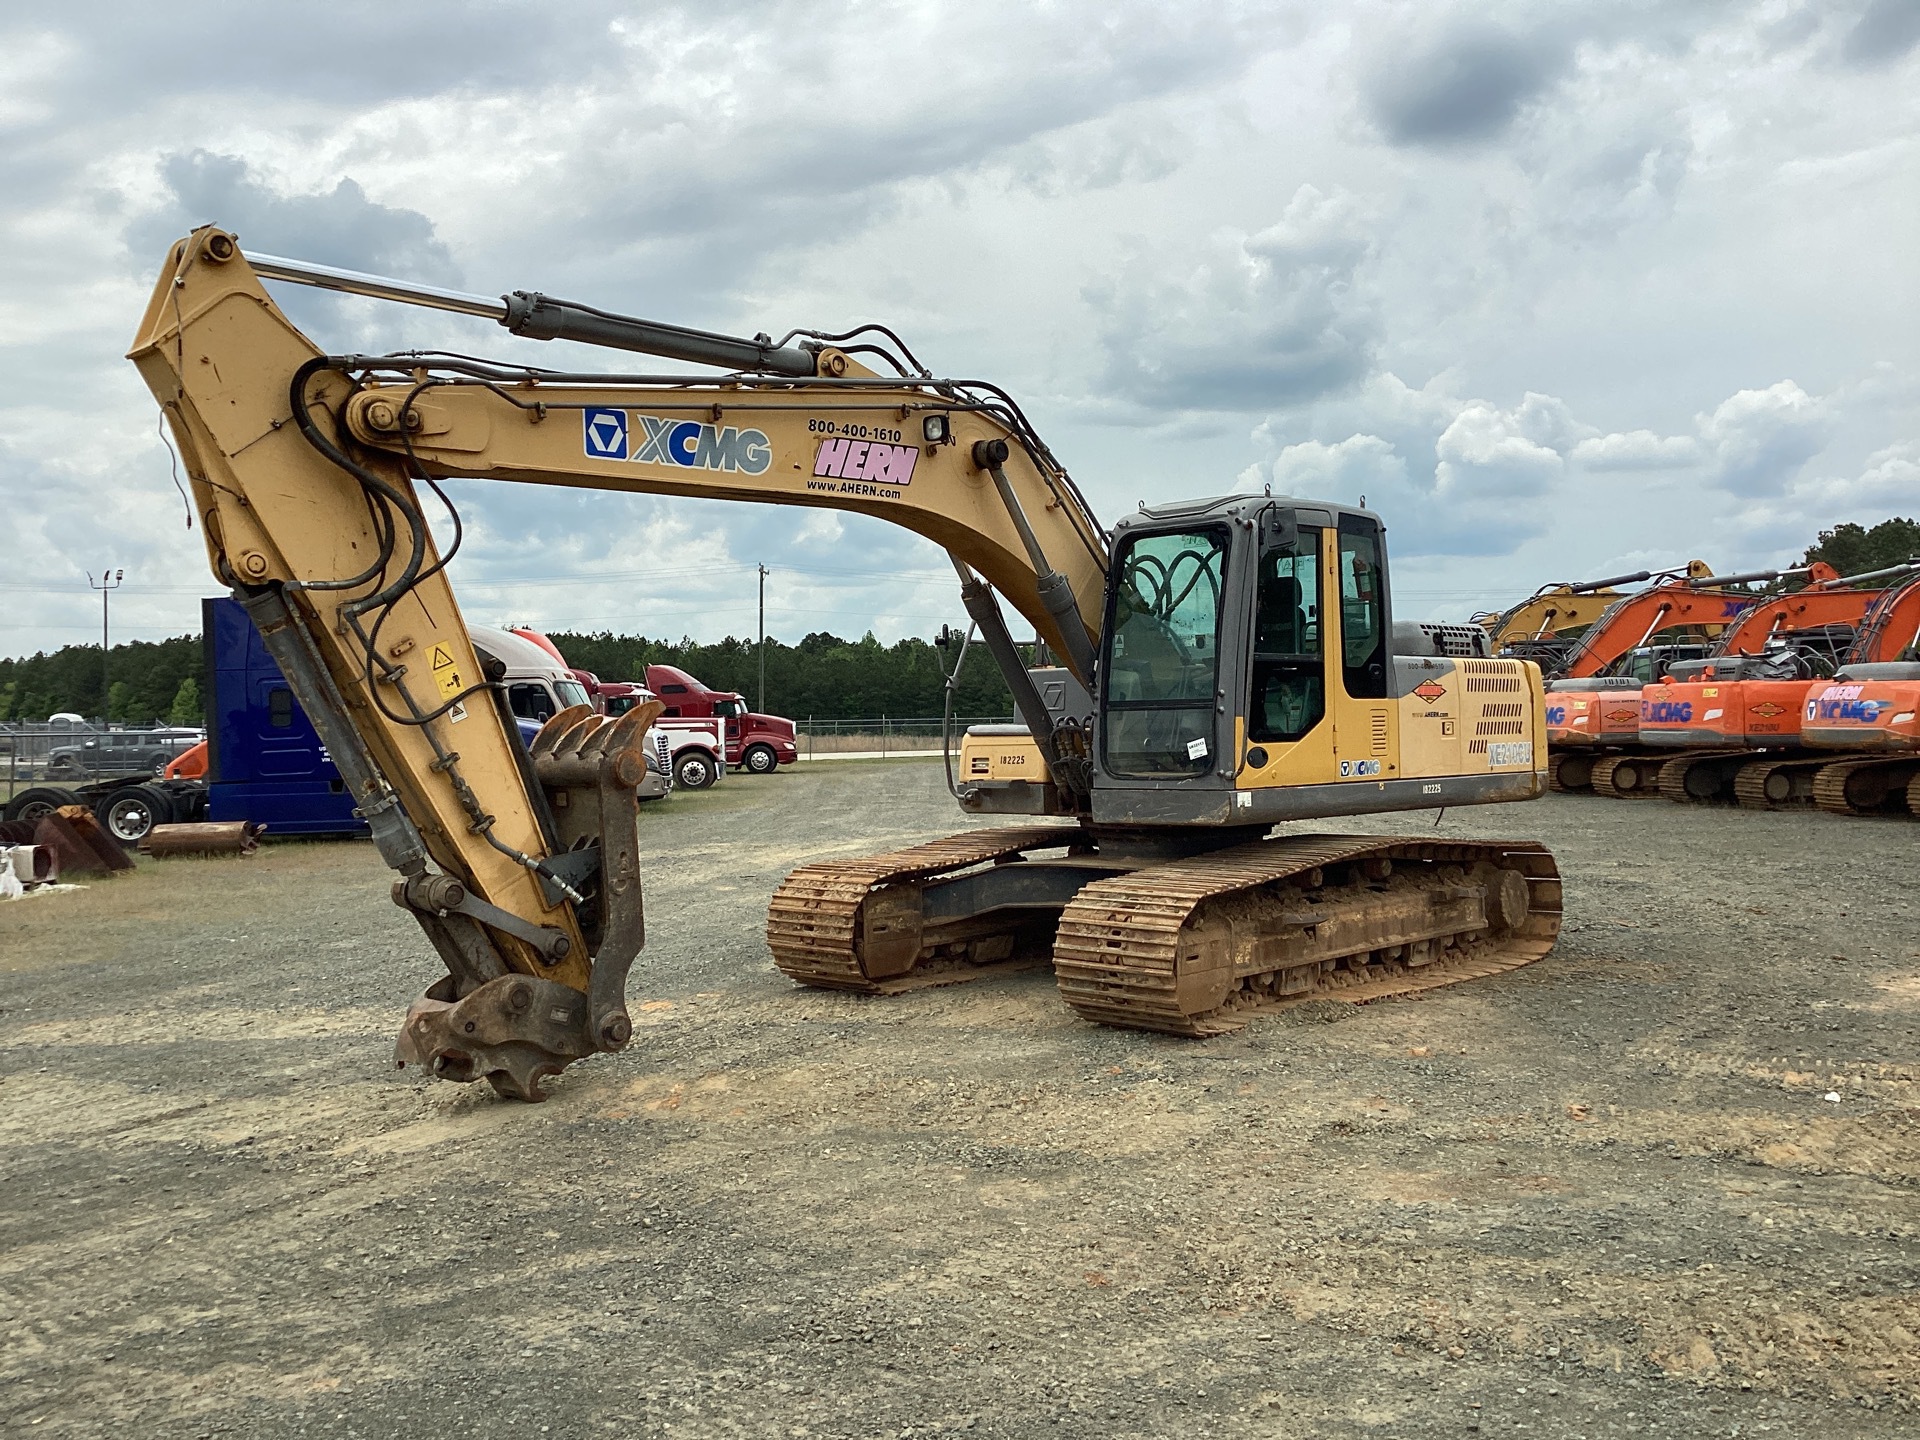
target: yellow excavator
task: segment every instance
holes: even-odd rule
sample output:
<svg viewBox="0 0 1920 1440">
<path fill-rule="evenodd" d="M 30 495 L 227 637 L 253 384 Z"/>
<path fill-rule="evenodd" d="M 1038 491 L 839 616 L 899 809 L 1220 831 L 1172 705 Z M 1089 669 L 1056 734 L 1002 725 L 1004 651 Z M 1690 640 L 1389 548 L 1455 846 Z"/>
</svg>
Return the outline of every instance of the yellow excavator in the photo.
<svg viewBox="0 0 1920 1440">
<path fill-rule="evenodd" d="M 624 982 L 645 935 L 633 794 L 653 705 L 610 720 L 579 706 L 556 715 L 524 746 L 503 703 L 499 664 L 471 641 L 445 573 L 461 532 L 439 481 L 454 477 L 836 508 L 880 517 L 930 538 L 952 557 L 967 614 L 1010 685 L 1024 733 L 968 735 L 953 791 L 969 813 L 1027 817 L 888 854 L 802 866 L 773 895 L 766 932 L 775 963 L 799 983 L 878 993 L 959 979 L 1048 945 L 1063 998 L 1085 1017 L 1110 1024 L 1195 1036 L 1235 1029 L 1256 1011 L 1323 994 L 1355 999 L 1439 985 L 1524 964 L 1548 953 L 1561 923 L 1558 870 L 1542 844 L 1294 833 L 1265 839 L 1278 822 L 1528 799 L 1545 791 L 1546 738 L 1539 668 L 1492 657 L 1482 630 L 1393 621 L 1383 523 L 1371 512 L 1322 502 L 1246 494 L 1145 508 L 1106 530 L 1013 398 L 989 382 L 934 377 L 886 327 L 739 338 L 651 322 L 527 291 L 490 299 L 243 251 L 232 233 L 206 226 L 173 245 L 129 355 L 162 407 L 189 478 L 214 574 L 245 606 L 351 789 L 395 878 L 393 900 L 416 916 L 446 969 L 404 1021 L 396 1059 L 530 1100 L 568 1063 L 630 1042 Z M 441 352 L 329 356 L 288 322 L 262 281 L 294 282 L 488 318 L 523 337 L 572 340 L 712 368 L 698 373 L 565 373 Z M 1059 663 L 1027 670 L 999 601 L 1030 623 Z M 429 530 L 428 494 L 452 519 L 445 554 Z"/>
</svg>

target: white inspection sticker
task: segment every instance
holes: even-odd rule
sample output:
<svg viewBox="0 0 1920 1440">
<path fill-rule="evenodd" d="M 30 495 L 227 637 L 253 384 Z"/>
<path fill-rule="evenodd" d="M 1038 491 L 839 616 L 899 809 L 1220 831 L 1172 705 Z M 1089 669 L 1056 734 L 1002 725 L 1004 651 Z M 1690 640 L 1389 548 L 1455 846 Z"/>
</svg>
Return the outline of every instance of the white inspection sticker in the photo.
<svg viewBox="0 0 1920 1440">
<path fill-rule="evenodd" d="M 1494 767 L 1514 765 L 1531 765 L 1533 761 L 1533 744 L 1528 742 L 1495 742 L 1488 745 L 1489 764 Z"/>
<path fill-rule="evenodd" d="M 1198 760 L 1205 758 L 1209 752 L 1208 741 L 1203 737 L 1194 739 L 1188 742 L 1186 749 L 1189 759 Z"/>
</svg>

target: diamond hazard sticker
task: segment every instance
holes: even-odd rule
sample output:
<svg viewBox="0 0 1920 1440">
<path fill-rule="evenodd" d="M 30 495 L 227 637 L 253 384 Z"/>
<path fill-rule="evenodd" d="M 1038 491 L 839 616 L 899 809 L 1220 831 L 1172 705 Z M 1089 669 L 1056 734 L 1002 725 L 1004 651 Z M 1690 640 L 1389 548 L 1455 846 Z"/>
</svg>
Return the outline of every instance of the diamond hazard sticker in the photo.
<svg viewBox="0 0 1920 1440">
<path fill-rule="evenodd" d="M 459 694 L 464 688 L 457 665 L 448 646 L 441 644 L 434 644 L 430 651 L 432 675 L 443 699 L 451 698 Z"/>
<path fill-rule="evenodd" d="M 1447 693 L 1444 685 L 1434 680 L 1428 680 L 1413 688 L 1412 694 L 1427 702 L 1431 703 L 1441 698 Z"/>
</svg>

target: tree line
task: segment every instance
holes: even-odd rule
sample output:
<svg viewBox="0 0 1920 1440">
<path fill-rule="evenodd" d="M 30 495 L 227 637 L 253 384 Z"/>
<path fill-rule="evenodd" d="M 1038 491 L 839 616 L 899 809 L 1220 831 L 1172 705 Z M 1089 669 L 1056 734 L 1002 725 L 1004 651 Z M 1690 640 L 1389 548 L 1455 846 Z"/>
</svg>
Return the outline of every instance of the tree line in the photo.
<svg viewBox="0 0 1920 1440">
<path fill-rule="evenodd" d="M 791 646 L 769 638 L 765 645 L 766 707 L 773 713 L 822 720 L 940 715 L 946 691 L 942 661 L 951 669 L 954 653 L 917 638 L 882 646 L 870 633 L 856 642 L 818 631 Z M 753 640 L 729 638 L 713 644 L 601 633 L 550 635 L 572 665 L 611 680 L 644 681 L 646 664 L 676 665 L 714 689 L 738 691 L 759 708 L 760 649 Z M 182 636 L 163 641 L 116 644 L 108 656 L 111 685 L 106 710 L 113 721 L 126 724 L 202 724 L 203 655 L 199 636 Z M 0 722 L 43 720 L 53 713 L 71 712 L 96 719 L 102 712 L 102 666 L 99 646 L 75 645 L 21 659 L 0 659 Z M 968 652 L 956 698 L 956 715 L 1011 716 L 1011 696 L 990 657 L 977 642 Z"/>
<path fill-rule="evenodd" d="M 158 724 L 201 725 L 202 647 L 198 636 L 186 635 L 156 642 L 136 641 L 113 645 L 108 656 L 109 685 L 105 692 L 99 646 L 74 645 L 20 659 L 0 659 L 0 721 L 37 721 L 65 711 L 96 719 L 104 713 L 117 722 L 133 725 Z"/>
<path fill-rule="evenodd" d="M 100 647 L 80 644 L 20 659 L 0 659 L 0 720 L 43 720 L 51 713 L 68 712 L 133 724 L 202 724 L 203 661 L 199 637 L 187 635 L 157 642 L 134 641 L 113 646 L 109 657 L 110 691 L 103 694 Z M 817 631 L 792 646 L 769 638 L 765 645 L 765 708 L 776 714 L 820 720 L 938 715 L 944 703 L 944 674 L 954 654 L 915 637 L 884 646 L 870 634 L 856 641 Z M 750 639 L 729 638 L 712 644 L 600 633 L 555 633 L 551 637 L 572 664 L 608 680 L 641 681 L 647 664 L 674 664 L 715 689 L 737 691 L 755 708 L 761 707 L 759 647 Z M 1827 561 L 1843 575 L 1861 574 L 1920 557 L 1920 520 L 1892 518 L 1870 527 L 1848 522 L 1820 532 L 1800 562 Z M 969 652 L 956 696 L 957 715 L 1011 716 L 1011 697 L 991 657 L 977 646 Z"/>
<path fill-rule="evenodd" d="M 952 669 L 957 648 L 941 649 L 925 639 L 909 638 L 884 646 L 870 633 L 855 642 L 817 631 L 791 646 L 769 638 L 765 644 L 765 711 L 794 718 L 824 720 L 880 717 L 929 717 L 943 713 L 946 671 Z M 714 689 L 744 694 L 751 709 L 761 709 L 760 648 L 753 640 L 728 638 L 715 644 L 599 634 L 551 633 L 549 637 L 573 665 L 607 680 L 643 681 L 647 664 L 665 664 L 680 668 Z M 1011 694 L 991 657 L 977 641 L 968 651 L 955 694 L 956 715 L 1008 717 L 1013 714 Z"/>
</svg>

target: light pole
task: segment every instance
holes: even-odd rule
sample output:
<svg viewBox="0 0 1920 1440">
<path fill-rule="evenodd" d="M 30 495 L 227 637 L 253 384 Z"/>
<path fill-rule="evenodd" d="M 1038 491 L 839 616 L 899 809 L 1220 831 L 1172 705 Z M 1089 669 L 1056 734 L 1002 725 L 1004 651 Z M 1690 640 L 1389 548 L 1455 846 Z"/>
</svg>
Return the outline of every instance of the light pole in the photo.
<svg viewBox="0 0 1920 1440">
<path fill-rule="evenodd" d="M 103 729 L 111 725 L 110 709 L 109 614 L 109 595 L 112 590 L 119 587 L 124 575 L 124 570 L 107 571 L 103 569 L 101 580 L 96 583 L 93 579 L 91 572 L 87 572 L 90 587 L 102 593 L 102 680 L 103 684 L 102 701 Z"/>
<path fill-rule="evenodd" d="M 769 572 L 765 564 L 757 564 L 759 583 L 759 628 L 758 651 L 758 705 L 760 713 L 766 713 L 765 678 L 765 639 L 764 604 L 765 580 Z"/>
</svg>

